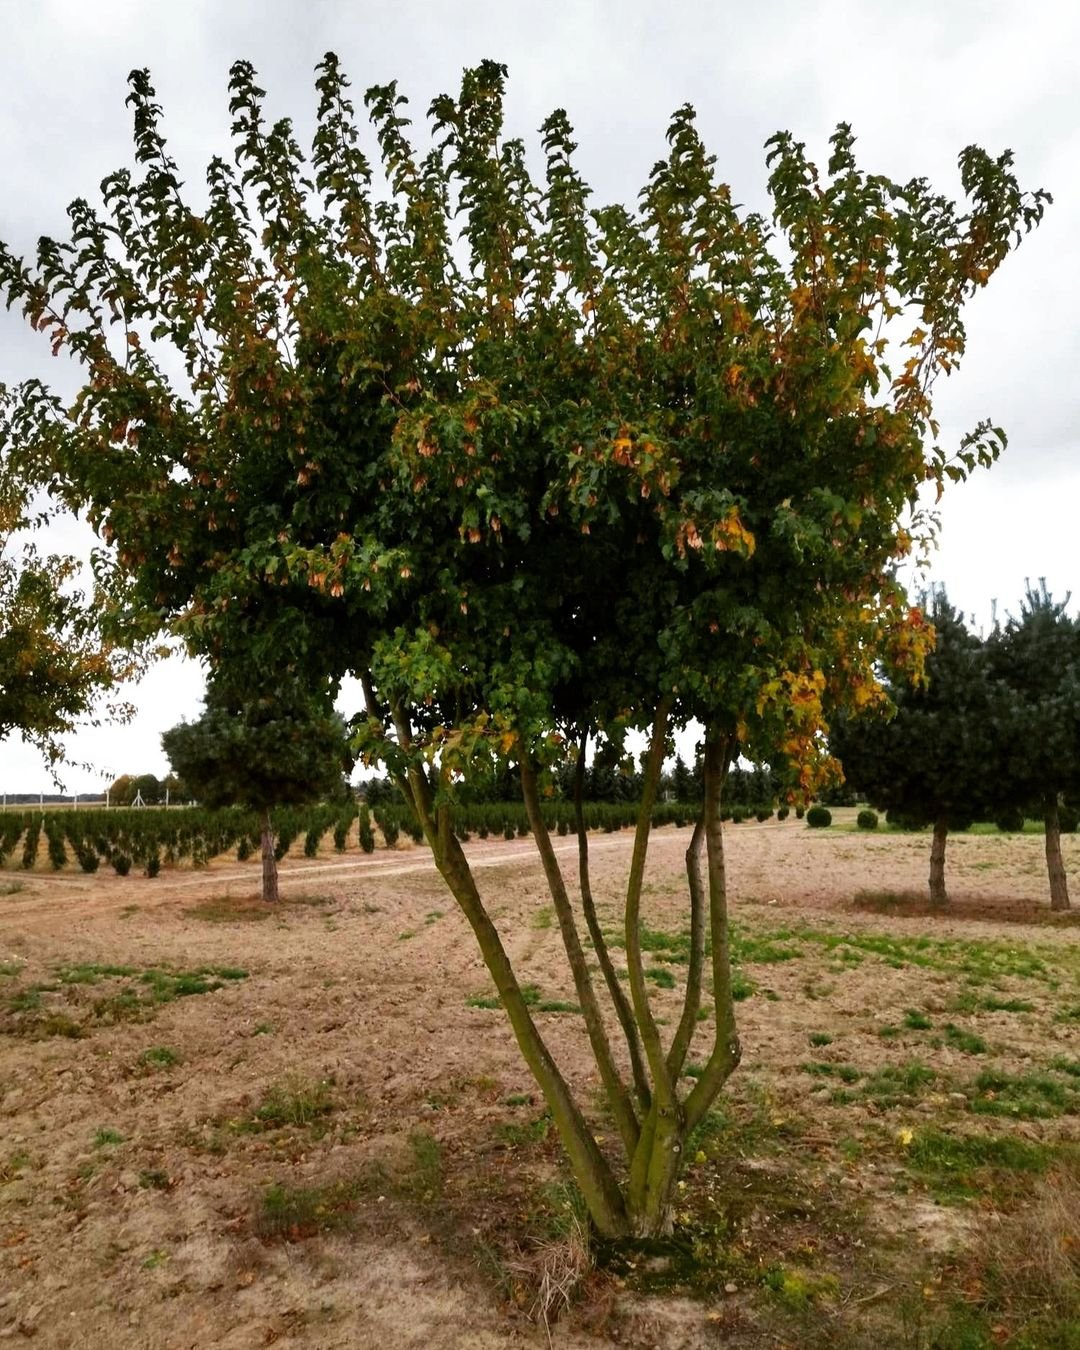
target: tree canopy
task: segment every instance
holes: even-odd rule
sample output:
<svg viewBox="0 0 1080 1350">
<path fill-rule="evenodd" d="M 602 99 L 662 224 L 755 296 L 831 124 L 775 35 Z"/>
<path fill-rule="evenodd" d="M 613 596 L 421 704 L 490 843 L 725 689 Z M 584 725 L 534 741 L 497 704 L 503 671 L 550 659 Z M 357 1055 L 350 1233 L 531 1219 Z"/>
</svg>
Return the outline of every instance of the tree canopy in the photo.
<svg viewBox="0 0 1080 1350">
<path fill-rule="evenodd" d="M 79 587 L 80 568 L 76 558 L 54 554 L 40 554 L 33 537 L 32 479 L 13 456 L 3 409 L 0 405 L 0 742 L 16 731 L 39 750 L 52 767 L 64 758 L 64 740 L 134 668 L 131 658 L 102 637 L 99 627 L 100 606 Z"/>
<path fill-rule="evenodd" d="M 213 807 L 240 804 L 260 812 L 263 818 L 264 900 L 278 898 L 270 815 L 273 808 L 343 795 L 344 773 L 351 765 L 344 722 L 334 711 L 328 696 L 320 699 L 292 681 L 258 697 L 240 697 L 211 678 L 202 716 L 192 723 L 182 722 L 162 734 L 162 745 L 176 774 L 204 805 Z"/>
<path fill-rule="evenodd" d="M 846 780 L 875 806 L 903 823 L 934 827 L 930 877 L 931 900 L 939 905 L 947 900 L 944 865 L 946 835 L 950 829 L 963 828 L 992 809 L 994 786 L 993 766 L 1000 740 L 999 700 L 991 679 L 985 645 L 968 627 L 940 590 L 925 609 L 935 634 L 935 647 L 926 660 L 923 681 L 913 685 L 903 672 L 885 672 L 891 706 L 869 715 L 837 717 L 831 727 L 830 746 L 842 764 Z"/>
<path fill-rule="evenodd" d="M 931 528 L 916 499 L 927 479 L 941 487 L 997 457 L 1004 433 L 984 422 L 951 453 L 937 445 L 931 387 L 964 353 L 963 305 L 1042 215 L 1047 196 L 1019 188 L 1010 161 L 970 146 L 960 154 L 963 207 L 916 179 L 903 184 L 858 169 L 850 126 L 838 126 L 824 173 L 788 132 L 768 142 L 772 220 L 739 210 L 683 106 L 635 207 L 591 205 L 565 112 L 543 122 L 541 175 L 503 123 L 504 67 L 485 61 L 429 107 L 430 147 L 415 149 L 397 85 L 373 87 L 365 97 L 376 150 L 365 149 L 340 64 L 329 54 L 318 68 L 317 132 L 306 157 L 287 119 L 268 124 L 250 64 L 232 67 L 233 157 L 210 162 L 204 205 L 186 201 L 146 71 L 131 75 L 136 165 L 104 180 L 102 211 L 75 201 L 70 242 L 42 241 L 32 266 L 0 250 L 0 286 L 54 345 L 84 364 L 86 383 L 70 406 L 33 381 L 10 395 L 19 445 L 111 547 L 117 628 L 132 636 L 169 627 L 218 670 L 272 666 L 318 688 L 351 672 L 366 689 L 356 747 L 387 768 L 418 815 L 440 871 L 473 927 L 526 1059 L 540 1083 L 595 1221 L 607 1232 L 654 1231 L 665 1222 L 683 1143 L 739 1060 L 728 973 L 720 789 L 734 753 L 781 754 L 801 795 L 830 772 L 820 739 L 829 706 L 883 698 L 873 667 L 880 653 L 917 678 L 931 637 L 894 578 L 894 567 Z M 535 1024 L 448 817 L 458 783 L 516 764 L 605 1094 L 626 1153 L 626 1186 L 604 1155 Z M 618 746 L 630 726 L 649 733 L 641 814 L 623 907 L 629 999 L 612 973 L 592 906 L 584 832 L 580 832 L 580 899 L 633 1070 L 627 1086 L 581 944 L 568 889 L 537 809 L 547 769 L 597 737 Z M 640 948 L 641 891 L 651 807 L 671 730 L 695 717 L 705 726 L 703 814 L 687 860 L 692 945 L 684 1015 L 668 1046 L 650 1010 Z M 685 1099 L 678 1089 L 705 978 L 713 987 L 717 1031 L 703 1073 Z"/>
<path fill-rule="evenodd" d="M 1043 817 L 1052 909 L 1069 908 L 1067 881 L 1060 849 L 1060 798 L 1080 801 L 1080 620 L 1068 614 L 1068 598 L 1056 602 L 1044 583 L 1037 589 L 1029 586 L 1019 612 L 992 633 L 987 646 L 990 666 L 1000 691 L 996 760 L 991 778 L 1001 809 L 1032 810 Z"/>
</svg>

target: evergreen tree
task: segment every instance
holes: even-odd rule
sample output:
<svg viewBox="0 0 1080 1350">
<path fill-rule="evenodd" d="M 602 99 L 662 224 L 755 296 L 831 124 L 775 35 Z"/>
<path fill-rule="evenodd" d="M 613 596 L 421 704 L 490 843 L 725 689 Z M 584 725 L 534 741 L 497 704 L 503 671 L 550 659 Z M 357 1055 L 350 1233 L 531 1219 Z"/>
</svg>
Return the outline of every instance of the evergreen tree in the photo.
<svg viewBox="0 0 1080 1350">
<path fill-rule="evenodd" d="M 1001 692 L 998 755 L 992 778 L 999 808 L 1036 812 L 1043 817 L 1051 909 L 1064 910 L 1070 907 L 1066 874 L 1060 849 L 1061 799 L 1075 800 L 1080 794 L 1080 620 L 1067 613 L 1068 598 L 1056 603 L 1043 580 L 1038 589 L 1028 586 L 1019 614 L 993 633 L 988 644 L 992 671 Z"/>
<path fill-rule="evenodd" d="M 933 826 L 929 884 L 931 903 L 946 904 L 945 853 L 948 830 L 964 828 L 990 805 L 988 768 L 994 761 L 999 714 L 990 677 L 985 643 L 969 630 L 942 592 L 936 593 L 927 613 L 936 633 L 935 647 L 926 660 L 924 681 L 914 684 L 898 671 L 888 672 L 885 683 L 893 706 L 891 717 L 879 711 L 835 718 L 830 733 L 830 747 L 842 764 L 846 781 L 877 809 L 889 810 L 891 818 L 919 828 Z"/>
</svg>

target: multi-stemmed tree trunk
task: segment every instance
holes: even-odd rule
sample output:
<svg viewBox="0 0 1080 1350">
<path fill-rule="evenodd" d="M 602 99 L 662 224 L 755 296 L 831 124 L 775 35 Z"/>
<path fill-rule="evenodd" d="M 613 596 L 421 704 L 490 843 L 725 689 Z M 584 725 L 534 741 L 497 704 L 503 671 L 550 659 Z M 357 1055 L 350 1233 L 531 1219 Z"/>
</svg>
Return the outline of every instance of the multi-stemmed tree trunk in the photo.
<svg viewBox="0 0 1080 1350">
<path fill-rule="evenodd" d="M 619 1160 L 604 1153 L 531 1013 L 500 936 L 488 912 L 465 854 L 450 826 L 450 806 L 437 796 L 422 769 L 414 767 L 397 778 L 400 789 L 419 817 L 439 871 L 471 925 L 524 1058 L 541 1089 L 597 1230 L 610 1237 L 659 1235 L 670 1226 L 671 1202 L 689 1138 L 740 1061 L 730 980 L 725 868 L 720 810 L 722 786 L 733 747 L 731 739 L 714 731 L 707 738 L 704 760 L 705 804 L 686 853 L 688 915 L 691 940 L 682 1012 L 670 1043 L 665 1045 L 650 1004 L 641 942 L 643 886 L 653 807 L 661 774 L 671 706 L 664 700 L 657 711 L 644 772 L 644 785 L 623 901 L 623 932 L 630 999 L 623 992 L 596 912 L 589 875 L 588 848 L 578 802 L 578 875 L 581 911 L 603 979 L 595 982 L 579 928 L 579 915 L 543 817 L 536 762 L 524 747 L 519 760 L 523 797 L 607 1105 L 623 1150 Z M 705 980 L 706 934 L 711 944 L 711 983 L 716 1015 L 714 1039 L 706 1064 L 689 1093 L 679 1089 L 695 1029 Z M 408 750 L 411 730 L 403 710 L 392 710 L 399 743 Z M 370 712 L 380 711 L 370 682 L 366 682 Z"/>
<path fill-rule="evenodd" d="M 1044 798 L 1045 849 L 1051 900 L 1051 910 L 1062 911 L 1071 908 L 1067 883 L 1067 876 L 1062 858 L 1060 842 L 1060 825 L 1058 796 L 1055 791 Z"/>
</svg>

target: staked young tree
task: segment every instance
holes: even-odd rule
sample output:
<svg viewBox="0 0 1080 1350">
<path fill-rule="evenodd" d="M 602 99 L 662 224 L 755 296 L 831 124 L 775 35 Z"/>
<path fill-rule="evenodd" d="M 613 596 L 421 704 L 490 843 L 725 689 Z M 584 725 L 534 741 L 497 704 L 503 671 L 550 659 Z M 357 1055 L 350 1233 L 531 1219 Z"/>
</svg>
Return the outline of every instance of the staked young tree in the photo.
<svg viewBox="0 0 1080 1350">
<path fill-rule="evenodd" d="M 465 72 L 459 94 L 432 102 L 430 149 L 416 151 L 396 84 L 367 91 L 377 165 L 366 152 L 336 57 L 319 65 L 317 131 L 307 158 L 286 119 L 269 125 L 251 65 L 237 62 L 230 83 L 235 155 L 210 163 L 205 206 L 185 201 L 146 71 L 131 76 L 137 167 L 104 180 L 104 212 L 74 202 L 70 243 L 42 240 L 35 266 L 0 251 L 0 286 L 54 345 L 84 363 L 86 384 L 69 407 L 34 382 L 11 394 L 20 452 L 47 467 L 57 493 L 86 514 L 114 550 L 115 621 L 133 635 L 167 626 L 220 671 L 264 658 L 320 689 L 351 672 L 366 690 L 355 746 L 388 771 L 418 816 L 438 869 L 469 922 L 597 1227 L 609 1235 L 663 1230 L 688 1139 L 740 1060 L 729 972 L 721 797 L 729 763 L 782 753 L 803 796 L 831 771 L 820 741 L 829 706 L 881 698 L 873 664 L 884 650 L 895 668 L 919 675 L 929 631 L 894 580 L 894 565 L 930 527 L 914 507 L 922 483 L 956 481 L 997 456 L 1004 435 L 982 423 L 950 454 L 936 444 L 930 389 L 964 354 L 963 305 L 1041 217 L 1047 196 L 1019 188 L 1010 161 L 970 146 L 960 155 L 961 207 L 917 179 L 903 184 L 858 169 L 850 127 L 837 128 L 824 173 L 787 132 L 768 142 L 773 221 L 738 210 L 683 107 L 635 207 L 591 207 L 564 112 L 543 123 L 541 177 L 503 126 L 504 68 L 490 61 Z M 604 1150 L 533 1015 L 449 816 L 455 794 L 512 766 L 517 773 L 622 1159 Z M 628 992 L 623 993 L 592 904 L 586 835 L 579 819 L 578 890 L 603 977 L 594 981 L 571 895 L 539 810 L 549 777 L 569 756 L 582 778 L 589 743 L 619 748 L 630 727 L 648 734 L 640 813 L 622 901 Z M 687 923 L 692 935 L 682 1014 L 666 1042 L 650 1001 L 640 937 L 651 810 L 673 731 L 694 719 L 704 727 L 703 808 L 687 853 Z M 713 1043 L 689 1092 L 682 1077 L 704 991 L 716 1007 Z"/>
<path fill-rule="evenodd" d="M 1001 702 L 993 685 L 985 643 L 967 628 L 963 618 L 949 603 L 943 591 L 937 591 L 925 613 L 936 635 L 934 649 L 926 658 L 923 682 L 913 685 L 904 672 L 888 672 L 885 681 L 892 707 L 861 716 L 835 718 L 830 730 L 830 748 L 842 764 L 847 783 L 866 795 L 871 805 L 917 827 L 933 826 L 928 893 L 935 906 L 947 903 L 945 864 L 948 830 L 962 829 L 991 809 L 993 767 L 1000 733 Z"/>
<path fill-rule="evenodd" d="M 351 765 L 345 726 L 329 698 L 315 699 L 309 690 L 294 683 L 279 684 L 271 694 L 239 696 L 211 678 L 202 716 L 192 723 L 182 722 L 162 734 L 162 745 L 174 771 L 203 805 L 215 807 L 241 804 L 259 813 L 261 822 L 262 899 L 272 903 L 280 898 L 271 811 L 276 807 L 341 797 L 345 790 L 343 774 Z"/>
<path fill-rule="evenodd" d="M 1080 796 L 1080 620 L 1068 613 L 1069 597 L 1055 602 L 1043 579 L 1038 589 L 1028 586 L 1018 616 L 1012 616 L 991 635 L 988 646 L 991 668 L 1002 694 L 997 762 L 992 777 L 1002 809 L 1034 810 L 1043 817 L 1051 907 L 1056 912 L 1070 908 L 1067 878 L 1060 847 L 1062 797 L 1073 800 Z"/>
</svg>

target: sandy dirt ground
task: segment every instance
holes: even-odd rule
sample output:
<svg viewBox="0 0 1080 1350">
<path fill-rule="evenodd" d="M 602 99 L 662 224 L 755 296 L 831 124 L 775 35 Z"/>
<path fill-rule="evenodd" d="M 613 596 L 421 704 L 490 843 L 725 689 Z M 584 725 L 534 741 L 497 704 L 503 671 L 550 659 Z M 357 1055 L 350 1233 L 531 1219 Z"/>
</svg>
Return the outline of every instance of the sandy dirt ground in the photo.
<svg viewBox="0 0 1080 1350">
<path fill-rule="evenodd" d="M 549 1329 L 530 1319 L 525 1274 L 537 1251 L 532 1197 L 559 1181 L 559 1150 L 543 1133 L 542 1104 L 500 1011 L 474 1005 L 493 992 L 469 931 L 422 849 L 403 848 L 283 863 L 281 907 L 269 916 L 252 897 L 257 868 L 225 861 L 156 878 L 3 872 L 0 880 L 0 1209 L 0 1338 L 54 1348 L 319 1347 L 563 1347 L 781 1344 L 733 1312 L 735 1288 L 711 1301 L 644 1295 L 612 1277 L 587 1304 Z M 967 1212 L 935 1208 L 922 1193 L 896 1195 L 887 1165 L 847 1163 L 837 1149 L 853 1125 L 895 1133 L 909 1117 L 874 1118 L 874 1103 L 842 1107 L 801 1066 L 815 1055 L 825 1064 L 855 1061 L 863 1072 L 920 1051 L 904 1009 L 946 1007 L 956 980 L 945 969 L 869 958 L 841 969 L 820 935 L 865 935 L 1024 948 L 1064 962 L 1051 978 L 1022 978 L 1005 965 L 992 981 L 1002 1000 L 1023 995 L 1028 1011 L 985 1014 L 979 1024 L 1006 1072 L 1078 1052 L 1079 1028 L 1050 1014 L 1065 998 L 1080 1004 L 1076 915 L 1050 918 L 1039 837 L 967 836 L 950 842 L 951 910 L 931 916 L 922 903 L 930 844 L 927 837 L 811 830 L 792 820 L 729 829 L 727 842 L 733 915 L 742 932 L 796 946 L 802 959 L 745 962 L 754 992 L 738 1005 L 744 1055 L 739 1100 L 781 1130 L 792 1120 L 822 1197 L 843 1186 L 867 1209 L 879 1197 L 894 1235 L 927 1252 L 963 1240 Z M 471 842 L 467 850 L 521 978 L 544 1000 L 573 999 L 532 840 Z M 647 880 L 647 924 L 669 933 L 685 929 L 680 868 L 689 832 L 668 827 L 653 834 Z M 590 1111 L 598 1100 L 578 1017 L 540 1010 L 536 1018 Z M 631 841 L 628 832 L 591 838 L 595 891 L 613 929 Z M 1015 1122 L 1030 1140 L 1077 1138 L 1078 1116 Z M 939 1071 L 963 1080 L 969 1056 L 947 1043 L 933 1051 Z M 656 986 L 657 1012 L 674 1022 L 680 990 Z M 312 1214 L 282 1213 L 282 1195 L 312 1196 Z M 812 1056 L 806 1041 L 819 1025 L 832 1035 Z M 1076 878 L 1080 844 L 1068 838 L 1065 861 Z M 556 842 L 573 876 L 573 839 Z"/>
</svg>

